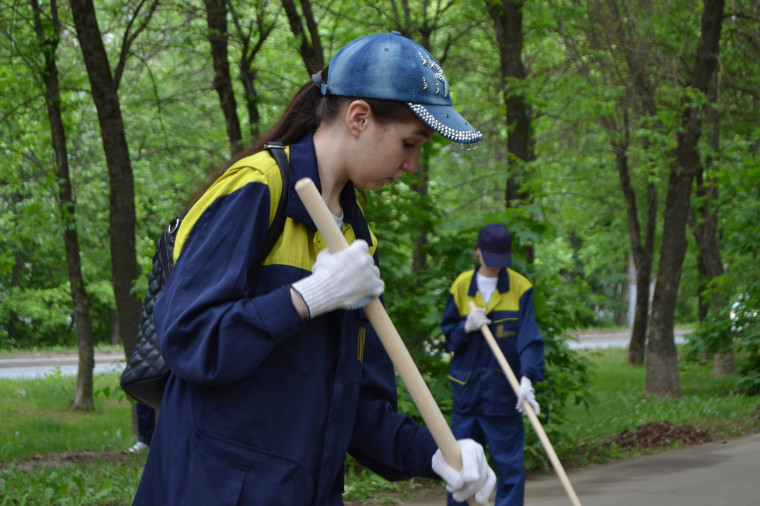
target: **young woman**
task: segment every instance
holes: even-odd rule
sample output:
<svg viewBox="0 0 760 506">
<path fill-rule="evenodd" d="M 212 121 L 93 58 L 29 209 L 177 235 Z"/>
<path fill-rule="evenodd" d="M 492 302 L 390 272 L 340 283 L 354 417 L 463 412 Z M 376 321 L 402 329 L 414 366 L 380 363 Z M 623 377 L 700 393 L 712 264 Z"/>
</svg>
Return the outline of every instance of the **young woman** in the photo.
<svg viewBox="0 0 760 506">
<path fill-rule="evenodd" d="M 153 309 L 159 344 L 172 373 L 163 397 L 159 419 L 134 504 L 186 504 L 325 505 L 342 504 L 344 458 L 347 452 L 388 480 L 441 475 L 461 501 L 473 496 L 484 503 L 496 483 L 481 446 L 470 440 L 460 441 L 464 470 L 457 472 L 444 463 L 428 430 L 398 412 L 394 368 L 360 306 L 368 298 L 381 296 L 384 288 L 377 264 L 377 243 L 356 200 L 355 189 L 377 189 L 416 169 L 421 147 L 436 132 L 457 143 L 472 144 L 482 137 L 452 108 L 448 84 L 440 66 L 424 48 L 396 33 L 370 35 L 353 41 L 336 54 L 326 68 L 297 92 L 274 130 L 234 162 L 203 192 L 183 220 L 174 249 L 175 267 Z M 312 178 L 351 247 L 331 255 L 292 186 L 303 177 Z M 286 219 L 282 235 L 261 265 L 253 265 L 281 197 L 287 198 Z M 284 189 L 277 164 L 262 147 L 268 140 L 286 143 L 291 173 L 289 186 Z"/>
</svg>

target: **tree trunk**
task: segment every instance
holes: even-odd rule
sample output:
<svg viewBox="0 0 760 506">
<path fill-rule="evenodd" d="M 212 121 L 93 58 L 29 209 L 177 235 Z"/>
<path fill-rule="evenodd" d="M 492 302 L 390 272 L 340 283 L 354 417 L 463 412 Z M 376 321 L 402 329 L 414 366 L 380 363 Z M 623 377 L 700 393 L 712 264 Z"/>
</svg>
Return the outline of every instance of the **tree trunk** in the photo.
<svg viewBox="0 0 760 506">
<path fill-rule="evenodd" d="M 245 92 L 245 97 L 246 107 L 248 114 L 250 134 L 252 138 L 258 137 L 260 133 L 260 126 L 259 124 L 261 120 L 258 108 L 259 99 L 257 90 L 255 86 L 255 81 L 257 73 L 255 69 L 250 66 L 243 68 L 241 62 L 241 79 Z"/>
<path fill-rule="evenodd" d="M 692 182 L 691 173 L 682 171 L 675 167 L 671 170 L 666 203 L 662 248 L 653 301 L 647 347 L 645 393 L 677 398 L 681 396 L 678 372 L 677 352 L 674 336 L 674 316 L 681 272 L 687 246 L 685 232 Z"/>
<path fill-rule="evenodd" d="M 621 188 L 626 204 L 628 220 L 629 242 L 636 269 L 636 300 L 634 314 L 634 320 L 628 354 L 628 363 L 633 364 L 643 364 L 646 339 L 646 331 L 649 313 L 649 299 L 654 237 L 657 207 L 656 200 L 656 190 L 653 184 L 649 184 L 647 188 L 647 213 L 645 227 L 645 239 L 642 243 L 638 214 L 638 208 L 635 192 L 631 183 L 628 166 L 627 147 L 619 144 L 612 144 L 616 155 L 616 162 Z"/>
<path fill-rule="evenodd" d="M 119 101 L 116 82 L 112 76 L 107 56 L 98 25 L 92 0 L 71 0 L 70 4 L 79 44 L 81 48 L 99 121 L 102 141 L 108 170 L 110 187 L 110 216 L 109 231 L 112 277 L 122 343 L 126 357 L 130 354 L 135 342 L 141 307 L 140 301 L 131 291 L 138 274 L 135 240 L 135 223 L 134 184 L 129 153 Z"/>
<path fill-rule="evenodd" d="M 510 89 L 507 83 L 511 80 L 525 80 L 527 73 L 522 61 L 523 34 L 522 27 L 522 0 L 486 0 L 486 9 L 493 23 L 496 39 L 499 46 L 502 94 L 506 106 L 507 144 L 509 173 L 507 179 L 505 198 L 508 207 L 531 200 L 530 192 L 521 184 L 527 173 L 527 164 L 535 160 L 534 139 L 530 105 L 521 92 Z M 528 263 L 532 263 L 535 255 L 532 246 L 526 246 L 525 251 Z"/>
<path fill-rule="evenodd" d="M 710 290 L 708 299 L 702 291 L 714 279 L 725 274 L 718 241 L 718 217 L 715 203 L 718 197 L 717 172 L 719 168 L 715 160 L 720 148 L 720 133 L 718 100 L 719 90 L 718 70 L 717 65 L 708 89 L 708 109 L 705 116 L 705 122 L 710 127 L 709 142 L 712 154 L 707 157 L 704 170 L 700 167 L 696 175 L 696 191 L 699 198 L 698 218 L 693 219 L 692 228 L 699 251 L 698 263 L 702 282 L 699 297 L 699 314 L 700 322 L 705 321 L 711 311 L 720 311 L 727 303 L 725 296 L 719 290 Z M 726 342 L 722 350 L 715 354 L 713 373 L 717 377 L 735 374 L 733 350 L 730 342 Z"/>
<path fill-rule="evenodd" d="M 214 74 L 213 86 L 220 98 L 220 103 L 225 119 L 226 129 L 230 146 L 230 154 L 233 155 L 242 149 L 242 137 L 230 72 L 227 45 L 228 40 L 226 0 L 204 0 L 207 15 L 208 37 L 213 62 Z"/>
<path fill-rule="evenodd" d="M 299 52 L 305 65 L 307 71 L 310 75 L 324 69 L 325 65 L 321 41 L 309 0 L 300 0 L 303 16 L 299 15 L 298 11 L 293 0 L 282 0 L 282 4 L 287 16 L 292 33 L 299 44 Z M 307 30 L 305 30 L 303 24 L 305 22 Z"/>
<path fill-rule="evenodd" d="M 47 108 L 51 131 L 51 137 L 58 170 L 59 204 L 64 225 L 64 238 L 79 356 L 77 380 L 73 404 L 74 409 L 90 411 L 94 409 L 93 391 L 94 341 L 88 298 L 82 273 L 76 219 L 75 204 L 73 200 L 69 170 L 65 131 L 60 108 L 61 101 L 56 56 L 60 30 L 56 1 L 51 0 L 50 19 L 54 29 L 47 30 L 43 27 L 40 8 L 37 0 L 31 0 L 34 16 L 35 29 L 45 60 L 45 65 L 42 70 Z"/>
<path fill-rule="evenodd" d="M 427 264 L 427 257 L 424 250 L 428 242 L 428 237 L 427 232 L 424 227 L 418 229 L 420 234 L 414 245 L 412 253 L 412 272 L 416 273 L 423 269 Z M 427 157 L 423 157 L 420 161 L 418 168 L 418 176 L 420 181 L 411 185 L 411 189 L 418 194 L 421 198 L 427 200 L 428 194 L 429 168 L 427 162 Z M 420 281 L 415 275 L 414 280 L 415 284 Z"/>
<path fill-rule="evenodd" d="M 647 330 L 649 314 L 649 305 L 650 283 L 652 260 L 651 256 L 642 255 L 642 257 L 638 263 L 642 268 L 636 267 L 636 297 L 634 315 L 634 319 L 628 353 L 628 363 L 638 365 L 643 364 L 645 359 L 646 341 Z"/>
<path fill-rule="evenodd" d="M 627 326 L 627 322 L 629 299 L 628 282 L 624 279 L 628 272 L 628 263 L 626 262 L 621 270 L 621 281 L 615 284 L 618 298 L 620 302 L 620 308 L 613 311 L 613 320 L 616 326 L 621 327 Z"/>
<path fill-rule="evenodd" d="M 111 331 L 111 335 L 109 340 L 110 344 L 118 344 L 120 340 L 120 337 L 118 323 L 118 315 L 116 311 L 113 314 Z"/>
<path fill-rule="evenodd" d="M 657 215 L 657 189 L 655 184 L 651 182 L 646 185 L 646 199 L 647 205 L 642 238 L 636 194 L 631 182 L 627 156 L 628 144 L 628 127 L 626 123 L 626 134 L 625 145 L 613 143 L 613 150 L 616 154 L 618 174 L 627 208 L 627 212 L 630 247 L 636 269 L 636 298 L 634 314 L 634 320 L 628 354 L 628 363 L 633 364 L 644 364 L 645 352 L 649 314 L 649 301 Z M 646 117 L 653 119 L 654 125 L 659 126 L 655 98 L 655 88 L 652 82 L 651 64 L 645 59 L 649 51 L 640 49 L 640 41 L 636 40 L 635 26 L 624 20 L 633 17 L 627 12 L 621 13 L 617 0 L 608 3 L 613 26 L 615 26 L 618 45 L 623 51 L 629 71 L 629 79 L 633 86 L 634 97 L 638 100 L 638 112 Z M 645 153 L 650 149 L 649 142 L 644 137 L 643 146 Z M 597 13 L 603 8 L 598 3 L 595 9 Z"/>
<path fill-rule="evenodd" d="M 251 138 L 257 138 L 260 134 L 260 116 L 258 106 L 259 98 L 255 83 L 258 74 L 254 64 L 257 56 L 275 26 L 275 21 L 267 22 L 266 15 L 267 4 L 257 4 L 252 7 L 255 11 L 255 27 L 253 23 L 243 27 L 240 22 L 240 16 L 236 13 L 234 3 L 228 3 L 230 14 L 240 40 L 242 47 L 239 64 L 240 79 L 244 89 L 244 98 L 248 114 L 250 134 Z"/>
<path fill-rule="evenodd" d="M 697 149 L 702 123 L 702 108 L 689 103 L 685 105 L 679 134 L 674 165 L 671 169 L 666 204 L 661 256 L 653 302 L 646 361 L 646 393 L 664 396 L 680 397 L 680 387 L 678 375 L 677 356 L 673 330 L 675 308 L 681 272 L 687 244 L 685 230 L 690 208 L 690 198 L 694 177 L 699 166 L 699 155 Z M 705 0 L 700 39 L 691 84 L 692 88 L 706 94 L 717 63 L 724 0 Z"/>
<path fill-rule="evenodd" d="M 19 339 L 19 331 L 17 324 L 20 320 L 18 314 L 14 311 L 9 311 L 8 326 L 7 331 L 9 340 L 11 345 L 17 344 Z M 11 288 L 21 287 L 21 276 L 23 263 L 23 259 L 20 253 L 16 252 L 14 254 L 14 263 L 11 270 Z M 16 194 L 11 198 L 16 201 Z"/>
</svg>

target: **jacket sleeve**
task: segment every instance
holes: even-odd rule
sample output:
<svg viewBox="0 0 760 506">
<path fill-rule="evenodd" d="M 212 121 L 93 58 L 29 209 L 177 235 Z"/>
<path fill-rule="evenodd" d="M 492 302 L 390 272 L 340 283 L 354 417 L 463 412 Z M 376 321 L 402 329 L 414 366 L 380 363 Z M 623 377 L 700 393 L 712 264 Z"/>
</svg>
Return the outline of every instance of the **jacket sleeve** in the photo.
<svg viewBox="0 0 760 506">
<path fill-rule="evenodd" d="M 348 452 L 364 465 L 386 479 L 395 481 L 418 477 L 439 478 L 432 470 L 432 456 L 438 448 L 428 428 L 415 422 L 407 415 L 397 411 L 397 394 L 395 374 L 393 364 L 373 330 L 372 337 L 368 336 L 367 342 L 371 349 L 366 349 L 360 389 L 359 405 Z"/>
<path fill-rule="evenodd" d="M 253 297 L 255 280 L 249 279 L 249 273 L 268 230 L 270 209 L 268 185 L 262 183 L 250 183 L 214 201 L 196 221 L 162 292 L 156 301 L 154 315 L 159 345 L 168 367 L 178 376 L 188 381 L 206 384 L 222 384 L 234 382 L 252 373 L 279 343 L 288 339 L 303 329 L 303 324 L 291 302 L 289 286 L 284 286 L 269 293 Z"/>
<path fill-rule="evenodd" d="M 543 380 L 545 371 L 544 348 L 543 341 L 538 327 L 536 322 L 533 301 L 533 290 L 532 288 L 523 293 L 520 299 L 520 311 L 519 320 L 521 323 L 517 337 L 517 345 L 520 358 L 520 368 L 518 377 L 525 376 L 535 383 Z"/>
<path fill-rule="evenodd" d="M 469 342 L 469 335 L 465 330 L 466 315 L 461 316 L 454 295 L 450 293 L 444 310 L 441 327 L 445 337 L 447 347 L 449 351 L 456 352 Z"/>
</svg>

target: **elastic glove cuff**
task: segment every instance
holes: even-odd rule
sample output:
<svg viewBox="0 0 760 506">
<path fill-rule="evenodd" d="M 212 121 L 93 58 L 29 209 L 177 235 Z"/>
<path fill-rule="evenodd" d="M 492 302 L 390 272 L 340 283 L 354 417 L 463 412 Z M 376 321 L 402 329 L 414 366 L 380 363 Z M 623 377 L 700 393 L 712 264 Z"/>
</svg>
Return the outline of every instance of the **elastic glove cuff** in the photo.
<svg viewBox="0 0 760 506">
<path fill-rule="evenodd" d="M 292 288 L 300 295 L 308 309 L 309 319 L 315 318 L 315 317 L 338 307 L 335 301 L 329 296 L 331 285 L 328 272 L 324 271 L 318 271 L 292 284 Z"/>
<path fill-rule="evenodd" d="M 516 407 L 517 411 L 521 413 L 525 413 L 524 402 L 527 402 L 532 408 L 536 415 L 540 415 L 540 407 L 535 398 L 535 392 L 530 379 L 523 375 L 520 382 L 520 390 L 518 400 Z"/>
</svg>

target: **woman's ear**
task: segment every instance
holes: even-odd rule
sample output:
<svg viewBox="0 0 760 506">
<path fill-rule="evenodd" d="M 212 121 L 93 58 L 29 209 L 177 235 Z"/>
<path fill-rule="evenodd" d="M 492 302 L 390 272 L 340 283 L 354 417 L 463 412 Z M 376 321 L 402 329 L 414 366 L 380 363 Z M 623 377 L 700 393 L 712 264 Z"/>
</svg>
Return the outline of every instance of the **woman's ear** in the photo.
<svg viewBox="0 0 760 506">
<path fill-rule="evenodd" d="M 363 100 L 358 99 L 352 101 L 347 107 L 345 115 L 346 123 L 348 130 L 352 136 L 356 137 L 367 128 L 368 122 L 372 117 L 372 110 L 368 103 Z"/>
</svg>

